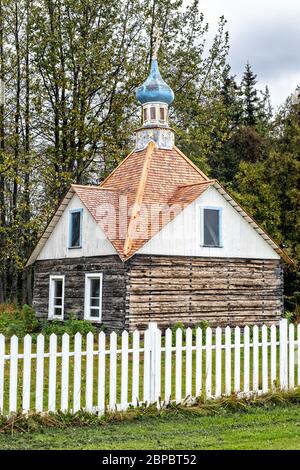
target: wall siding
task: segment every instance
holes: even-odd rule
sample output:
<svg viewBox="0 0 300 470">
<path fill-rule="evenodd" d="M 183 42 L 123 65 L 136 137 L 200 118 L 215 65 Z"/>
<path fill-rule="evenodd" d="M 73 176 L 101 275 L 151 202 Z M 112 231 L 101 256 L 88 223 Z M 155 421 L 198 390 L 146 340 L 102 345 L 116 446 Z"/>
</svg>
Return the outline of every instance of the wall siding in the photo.
<svg viewBox="0 0 300 470">
<path fill-rule="evenodd" d="M 84 311 L 85 272 L 103 272 L 103 282 L 102 315 L 103 325 L 111 330 L 119 330 L 124 328 L 125 312 L 126 270 L 124 265 L 118 256 L 103 256 L 101 257 L 94 257 L 70 259 L 50 260 L 43 260 L 35 262 L 33 305 L 39 318 L 48 318 L 49 288 L 49 276 L 55 274 L 65 274 L 65 319 L 71 313 L 75 314 L 78 319 L 83 319 Z"/>
<path fill-rule="evenodd" d="M 127 289 L 127 300 L 126 325 L 128 329 L 145 328 L 149 321 L 156 321 L 162 329 L 179 322 L 189 325 L 194 325 L 206 319 L 212 325 L 240 325 L 254 323 L 265 323 L 269 324 L 279 320 L 283 310 L 283 279 L 281 262 L 277 260 L 263 260 L 253 259 L 178 257 L 136 255 L 129 261 Z"/>
<path fill-rule="evenodd" d="M 218 258 L 279 259 L 280 257 L 274 250 L 261 236 L 231 205 L 214 187 L 210 187 L 198 198 L 190 204 L 139 250 L 137 254 L 179 256 L 194 256 Z M 202 219 L 202 209 L 205 207 L 217 207 L 222 209 L 221 232 L 222 247 L 203 247 Z"/>
</svg>

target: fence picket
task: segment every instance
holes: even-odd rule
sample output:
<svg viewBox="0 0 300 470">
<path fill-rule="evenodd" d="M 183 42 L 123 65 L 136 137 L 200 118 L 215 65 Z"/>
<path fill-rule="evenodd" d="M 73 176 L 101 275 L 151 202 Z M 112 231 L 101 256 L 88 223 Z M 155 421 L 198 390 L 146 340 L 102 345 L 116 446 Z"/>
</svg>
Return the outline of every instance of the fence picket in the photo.
<svg viewBox="0 0 300 470">
<path fill-rule="evenodd" d="M 123 331 L 122 336 L 122 341 L 121 364 L 121 408 L 122 410 L 126 410 L 128 406 L 128 333 L 127 331 Z"/>
<path fill-rule="evenodd" d="M 262 328 L 262 389 L 263 393 L 267 393 L 269 389 L 269 384 L 268 363 L 268 329 L 266 325 L 263 325 Z"/>
<path fill-rule="evenodd" d="M 152 401 L 156 401 L 158 406 L 159 406 L 159 402 L 161 397 L 161 332 L 162 331 L 157 328 L 156 327 L 155 336 L 155 350 L 154 355 L 155 361 L 154 365 L 155 369 L 155 391 L 154 400 Z"/>
<path fill-rule="evenodd" d="M 234 392 L 239 394 L 240 390 L 240 355 L 241 351 L 240 342 L 240 329 L 238 326 L 235 328 L 234 341 Z"/>
<path fill-rule="evenodd" d="M 289 388 L 294 388 L 295 382 L 295 329 L 293 324 L 290 324 L 289 327 Z"/>
<path fill-rule="evenodd" d="M 144 364 L 143 375 L 144 373 L 143 382 L 143 399 L 144 403 L 148 403 L 149 405 L 150 399 L 150 332 L 148 328 L 145 332 L 144 337 Z"/>
<path fill-rule="evenodd" d="M 28 412 L 30 409 L 30 401 L 31 379 L 31 353 L 32 339 L 30 335 L 26 335 L 24 338 L 23 361 L 23 377 L 22 400 L 22 409 L 24 413 Z"/>
<path fill-rule="evenodd" d="M 18 373 L 18 337 L 14 335 L 11 337 L 10 344 L 10 373 L 9 396 L 9 412 L 12 413 L 17 411 L 17 395 Z"/>
<path fill-rule="evenodd" d="M 74 373 L 73 396 L 73 409 L 74 413 L 81 409 L 81 371 L 82 341 L 82 337 L 80 333 L 76 333 L 74 340 Z"/>
<path fill-rule="evenodd" d="M 211 397 L 212 393 L 212 330 L 209 326 L 206 330 L 206 397 Z"/>
<path fill-rule="evenodd" d="M 113 331 L 110 336 L 110 367 L 109 402 L 109 406 L 111 411 L 115 411 L 116 407 L 117 387 L 117 334 Z"/>
<path fill-rule="evenodd" d="M 231 392 L 231 328 L 227 326 L 225 330 L 225 394 L 230 396 Z"/>
<path fill-rule="evenodd" d="M 286 390 L 288 387 L 288 332 L 287 334 L 288 326 L 287 321 L 288 320 L 284 319 L 280 321 L 280 386 L 282 390 Z"/>
<path fill-rule="evenodd" d="M 253 392 L 257 392 L 259 388 L 259 329 L 257 325 L 256 324 L 253 328 L 253 355 L 252 353 L 253 361 L 253 384 L 252 389 L 253 387 Z"/>
<path fill-rule="evenodd" d="M 221 396 L 222 392 L 222 330 L 219 326 L 218 328 L 217 326 L 215 335 L 216 339 L 216 348 L 215 359 L 216 363 L 215 368 L 215 397 L 217 398 Z"/>
<path fill-rule="evenodd" d="M 93 356 L 94 348 L 94 336 L 92 332 L 89 332 L 86 337 L 86 385 L 85 394 L 86 410 L 91 412 L 93 408 L 93 376 L 94 354 Z"/>
<path fill-rule="evenodd" d="M 176 331 L 176 350 L 175 365 L 176 369 L 175 382 L 175 399 L 177 404 L 181 403 L 182 397 L 182 331 L 179 327 Z"/>
<path fill-rule="evenodd" d="M 186 374 L 185 393 L 185 397 L 191 397 L 192 395 L 192 330 L 191 328 L 187 328 L 186 333 Z"/>
<path fill-rule="evenodd" d="M 103 331 L 99 333 L 98 340 L 99 351 L 98 352 L 98 397 L 97 406 L 100 414 L 103 414 L 105 410 L 105 386 L 106 370 L 105 349 L 105 345 L 106 337 Z"/>
<path fill-rule="evenodd" d="M 172 383 L 172 333 L 171 329 L 167 329 L 165 333 L 165 403 L 169 403 L 171 399 L 172 391 L 171 385 Z"/>
<path fill-rule="evenodd" d="M 61 374 L 61 411 L 65 412 L 68 411 L 69 405 L 68 401 L 69 393 L 69 345 L 70 339 L 68 334 L 64 333 L 62 337 L 62 351 Z"/>
<path fill-rule="evenodd" d="M 243 389 L 245 394 L 248 394 L 250 389 L 250 385 L 249 381 L 250 375 L 250 331 L 249 326 L 245 326 L 244 331 L 244 384 Z"/>
<path fill-rule="evenodd" d="M 198 327 L 196 331 L 196 389 L 195 391 L 196 397 L 200 396 L 202 393 L 202 329 Z"/>
<path fill-rule="evenodd" d="M 45 340 L 43 335 L 39 334 L 37 337 L 37 343 L 36 350 L 37 348 L 36 367 L 36 385 L 35 404 L 35 408 L 37 412 L 42 412 L 43 410 L 44 385 L 44 344 Z"/>
<path fill-rule="evenodd" d="M 132 402 L 133 406 L 134 406 L 138 405 L 139 401 L 139 385 L 140 363 L 140 334 L 138 330 L 133 331 L 133 342 L 132 365 Z"/>
<path fill-rule="evenodd" d="M 0 415 L 3 414 L 4 410 L 4 365 L 5 345 L 5 338 L 3 334 L 0 334 Z"/>
<path fill-rule="evenodd" d="M 277 372 L 277 346 L 276 341 L 277 343 L 277 329 L 275 325 L 272 325 L 271 328 L 271 378 L 270 376 L 271 384 L 271 388 L 274 389 L 276 388 Z"/>
<path fill-rule="evenodd" d="M 49 341 L 49 376 L 48 399 L 48 410 L 52 412 L 56 411 L 56 381 L 57 359 L 57 336 L 51 333 Z"/>
</svg>

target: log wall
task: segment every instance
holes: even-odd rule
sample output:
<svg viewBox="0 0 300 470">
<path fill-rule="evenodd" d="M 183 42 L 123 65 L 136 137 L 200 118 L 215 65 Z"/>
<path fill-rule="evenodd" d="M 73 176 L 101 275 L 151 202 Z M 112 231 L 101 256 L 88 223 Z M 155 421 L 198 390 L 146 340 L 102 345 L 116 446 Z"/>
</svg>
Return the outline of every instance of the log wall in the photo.
<svg viewBox="0 0 300 470">
<path fill-rule="evenodd" d="M 158 323 L 163 329 L 173 324 L 180 322 L 188 326 L 193 326 L 202 321 L 209 321 L 210 325 L 241 325 L 255 323 L 263 323 L 270 324 L 279 319 L 283 311 L 283 276 L 281 262 L 277 260 L 266 260 L 226 258 L 175 257 L 136 255 L 129 261 L 126 303 L 126 326 L 131 330 L 135 328 L 144 328 L 150 320 Z"/>
<path fill-rule="evenodd" d="M 49 286 L 49 276 L 57 274 L 65 275 L 65 319 L 70 313 L 75 314 L 76 318 L 83 319 L 84 313 L 84 305 L 85 273 L 92 272 L 103 272 L 102 301 L 102 315 L 103 325 L 110 330 L 124 330 L 125 310 L 126 276 L 126 269 L 119 256 L 110 256 L 73 258 L 75 259 L 45 260 L 37 261 L 35 264 L 33 302 L 33 306 L 38 317 L 43 318 L 48 318 Z"/>
</svg>

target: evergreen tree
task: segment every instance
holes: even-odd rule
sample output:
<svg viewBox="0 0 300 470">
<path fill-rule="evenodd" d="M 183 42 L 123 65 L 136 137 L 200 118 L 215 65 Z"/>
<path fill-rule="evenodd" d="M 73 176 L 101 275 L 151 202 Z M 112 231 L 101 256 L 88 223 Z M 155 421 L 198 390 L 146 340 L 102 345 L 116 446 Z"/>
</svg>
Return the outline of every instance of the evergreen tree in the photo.
<svg viewBox="0 0 300 470">
<path fill-rule="evenodd" d="M 260 101 L 256 87 L 257 81 L 257 75 L 253 73 L 253 72 L 249 63 L 247 63 L 245 69 L 241 84 L 241 91 L 243 98 L 244 106 L 243 119 L 243 123 L 248 126 L 255 127 L 258 121 L 258 115 L 260 107 Z"/>
</svg>

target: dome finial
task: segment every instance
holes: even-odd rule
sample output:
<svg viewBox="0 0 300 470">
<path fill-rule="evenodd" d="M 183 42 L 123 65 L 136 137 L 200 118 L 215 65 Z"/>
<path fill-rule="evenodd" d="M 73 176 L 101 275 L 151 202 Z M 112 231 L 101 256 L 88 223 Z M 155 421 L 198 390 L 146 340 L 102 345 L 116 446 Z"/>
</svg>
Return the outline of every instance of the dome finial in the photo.
<svg viewBox="0 0 300 470">
<path fill-rule="evenodd" d="M 152 59 L 155 60 L 157 59 L 157 56 L 161 41 L 161 32 L 159 28 L 157 27 L 155 27 L 153 33 L 153 39 L 154 37 L 153 46 Z"/>
</svg>

